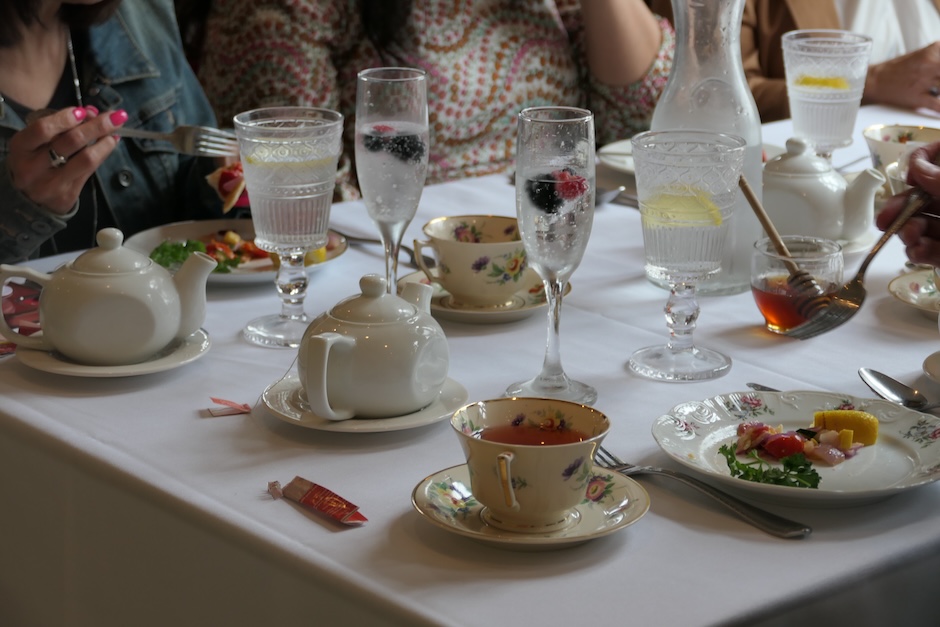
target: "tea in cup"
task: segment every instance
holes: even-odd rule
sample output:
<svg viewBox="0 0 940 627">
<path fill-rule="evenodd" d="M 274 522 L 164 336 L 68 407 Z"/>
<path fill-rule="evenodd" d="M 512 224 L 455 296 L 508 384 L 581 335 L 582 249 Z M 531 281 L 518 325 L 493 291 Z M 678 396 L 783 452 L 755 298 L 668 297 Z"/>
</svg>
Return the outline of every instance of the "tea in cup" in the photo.
<svg viewBox="0 0 940 627">
<path fill-rule="evenodd" d="M 562 530 L 576 523 L 580 516 L 575 507 L 586 499 L 586 490 L 592 475 L 594 453 L 609 429 L 609 419 L 596 409 L 572 402 L 551 399 L 514 397 L 476 402 L 459 409 L 452 418 L 451 423 L 459 438 L 467 460 L 473 496 L 483 505 L 482 520 L 494 527 L 520 533 L 542 533 Z"/>
<path fill-rule="evenodd" d="M 511 305 L 515 293 L 524 286 L 522 282 L 526 267 L 526 257 L 516 218 L 479 215 L 460 216 L 435 218 L 422 227 L 427 240 L 414 240 L 417 264 L 431 282 L 440 284 L 449 294 L 455 304 L 479 307 L 495 307 Z M 428 268 L 422 259 L 422 250 L 426 247 L 432 249 L 438 264 L 436 269 Z"/>
<path fill-rule="evenodd" d="M 784 333 L 807 321 L 806 317 L 800 313 L 800 303 L 811 297 L 788 283 L 790 275 L 786 258 L 778 252 L 768 237 L 755 242 L 751 270 L 751 289 L 756 303 L 765 320 L 767 330 L 777 333 Z M 843 255 L 841 245 L 834 241 L 820 238 L 792 235 L 781 237 L 792 259 L 800 269 L 808 273 L 823 290 L 825 294 L 832 294 L 841 287 L 843 280 Z"/>
</svg>

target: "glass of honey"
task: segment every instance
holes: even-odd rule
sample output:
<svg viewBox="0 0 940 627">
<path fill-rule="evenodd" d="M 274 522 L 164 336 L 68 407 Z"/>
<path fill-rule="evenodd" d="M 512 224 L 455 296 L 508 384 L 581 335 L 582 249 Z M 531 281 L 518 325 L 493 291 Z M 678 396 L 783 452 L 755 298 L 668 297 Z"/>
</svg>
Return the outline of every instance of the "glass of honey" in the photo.
<svg viewBox="0 0 940 627">
<path fill-rule="evenodd" d="M 781 334 L 807 321 L 799 312 L 799 302 L 807 297 L 789 283 L 789 272 L 785 257 L 778 252 L 770 239 L 765 238 L 755 242 L 751 268 L 751 290 L 758 308 L 765 319 L 766 329 Z M 843 254 L 841 244 L 831 240 L 806 236 L 791 235 L 781 237 L 792 259 L 798 267 L 813 277 L 826 294 L 834 293 L 843 283 Z"/>
</svg>

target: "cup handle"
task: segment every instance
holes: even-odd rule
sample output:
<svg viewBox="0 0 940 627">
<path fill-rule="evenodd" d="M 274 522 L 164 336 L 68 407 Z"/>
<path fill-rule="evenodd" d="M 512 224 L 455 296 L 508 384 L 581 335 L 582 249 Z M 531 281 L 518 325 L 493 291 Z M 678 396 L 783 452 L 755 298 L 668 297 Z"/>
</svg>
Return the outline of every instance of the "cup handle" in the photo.
<svg viewBox="0 0 940 627">
<path fill-rule="evenodd" d="M 327 332 L 305 338 L 301 348 L 305 353 L 307 360 L 307 373 L 305 380 L 301 382 L 306 394 L 308 403 L 315 414 L 332 421 L 342 421 L 354 417 L 355 413 L 352 409 L 337 409 L 331 406 L 328 396 L 327 376 L 329 356 L 333 347 L 339 343 L 354 348 L 355 340 L 349 337 L 335 333 Z"/>
<path fill-rule="evenodd" d="M 504 452 L 497 455 L 497 470 L 503 494 L 506 507 L 510 508 L 515 510 L 519 508 L 512 485 L 511 470 L 511 463 L 514 458 L 513 452 Z"/>
<path fill-rule="evenodd" d="M 435 276 L 427 266 L 424 261 L 423 249 L 426 246 L 433 250 L 438 261 L 438 266 L 440 266 L 439 257 L 433 243 L 429 241 L 415 239 L 413 242 L 415 255 L 415 263 L 418 267 L 426 276 L 431 283 L 436 283 L 440 284 L 440 279 Z"/>
<path fill-rule="evenodd" d="M 7 340 L 25 348 L 46 351 L 52 351 L 53 347 L 45 333 L 29 336 L 19 333 L 10 328 L 3 315 L 0 315 L 0 335 L 4 336 Z M 34 281 L 44 287 L 52 277 L 48 274 L 42 273 L 31 268 L 4 264 L 0 264 L 0 287 L 6 284 L 11 278 L 18 277 Z"/>
</svg>

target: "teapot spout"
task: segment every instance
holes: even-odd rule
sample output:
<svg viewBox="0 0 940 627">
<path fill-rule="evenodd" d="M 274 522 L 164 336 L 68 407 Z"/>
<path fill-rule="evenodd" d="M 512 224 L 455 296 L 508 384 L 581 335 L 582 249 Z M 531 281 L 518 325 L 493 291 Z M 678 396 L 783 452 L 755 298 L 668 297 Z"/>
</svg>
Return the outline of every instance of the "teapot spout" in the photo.
<svg viewBox="0 0 940 627">
<path fill-rule="evenodd" d="M 858 174 L 848 186 L 844 198 L 844 225 L 842 235 L 845 240 L 854 240 L 862 236 L 870 229 L 874 218 L 874 202 L 877 191 L 885 184 L 886 180 L 883 174 L 877 170 L 869 168 Z"/>
<path fill-rule="evenodd" d="M 180 325 L 177 338 L 185 338 L 199 330 L 205 320 L 206 312 L 206 286 L 209 275 L 217 265 L 216 260 L 203 252 L 197 252 L 190 255 L 173 277 L 174 282 L 178 293 L 181 307 Z"/>
<path fill-rule="evenodd" d="M 430 313 L 430 303 L 433 292 L 433 288 L 429 285 L 419 282 L 408 282 L 403 287 L 400 296 L 405 300 L 416 306 L 417 309 L 425 313 Z"/>
</svg>

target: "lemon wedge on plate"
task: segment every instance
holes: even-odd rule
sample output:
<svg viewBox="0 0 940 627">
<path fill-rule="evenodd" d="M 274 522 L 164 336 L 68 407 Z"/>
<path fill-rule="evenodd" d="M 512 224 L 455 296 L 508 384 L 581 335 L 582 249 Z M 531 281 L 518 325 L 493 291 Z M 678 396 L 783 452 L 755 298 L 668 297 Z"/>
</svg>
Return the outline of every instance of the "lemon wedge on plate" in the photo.
<svg viewBox="0 0 940 627">
<path fill-rule="evenodd" d="M 820 77 L 805 75 L 800 75 L 794 82 L 795 86 L 817 87 L 841 90 L 848 90 L 850 87 L 849 83 L 844 77 Z"/>
<path fill-rule="evenodd" d="M 642 219 L 647 226 L 695 226 L 705 224 L 719 227 L 722 223 L 722 216 L 719 208 L 708 193 L 699 189 L 692 188 L 677 190 L 665 190 L 656 194 L 642 203 Z"/>
</svg>

